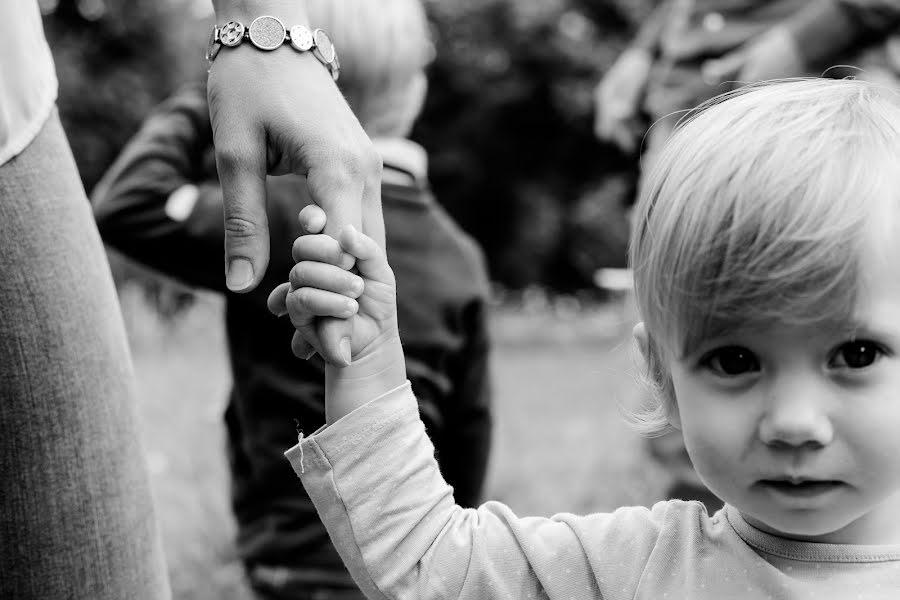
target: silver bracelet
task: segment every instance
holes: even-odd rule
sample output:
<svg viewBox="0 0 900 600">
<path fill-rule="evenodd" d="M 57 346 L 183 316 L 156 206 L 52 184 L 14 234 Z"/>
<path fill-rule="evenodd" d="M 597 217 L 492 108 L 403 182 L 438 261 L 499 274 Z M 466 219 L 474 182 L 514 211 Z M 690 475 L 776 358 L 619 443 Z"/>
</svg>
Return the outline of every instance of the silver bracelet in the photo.
<svg viewBox="0 0 900 600">
<path fill-rule="evenodd" d="M 266 51 L 275 50 L 286 42 L 298 52 L 312 51 L 313 55 L 328 68 L 334 81 L 338 81 L 340 65 L 335 47 L 327 33 L 321 29 L 312 30 L 302 25 L 297 25 L 288 30 L 278 18 L 271 16 L 260 16 L 253 20 L 248 28 L 238 21 L 230 21 L 221 26 L 214 26 L 207 45 L 206 58 L 210 66 L 222 47 L 237 47 L 247 40 L 258 49 Z"/>
</svg>

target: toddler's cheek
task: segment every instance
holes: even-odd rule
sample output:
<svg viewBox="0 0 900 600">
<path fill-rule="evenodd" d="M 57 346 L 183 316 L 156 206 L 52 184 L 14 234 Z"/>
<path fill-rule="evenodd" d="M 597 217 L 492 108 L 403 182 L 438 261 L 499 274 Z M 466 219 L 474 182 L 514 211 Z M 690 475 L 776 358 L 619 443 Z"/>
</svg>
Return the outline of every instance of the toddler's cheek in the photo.
<svg viewBox="0 0 900 600">
<path fill-rule="evenodd" d="M 703 482 L 716 493 L 725 487 L 729 487 L 740 469 L 740 465 L 735 454 L 736 438 L 728 439 L 719 432 L 706 430 L 698 432 L 688 430 L 685 434 L 685 444 L 694 467 Z"/>
</svg>

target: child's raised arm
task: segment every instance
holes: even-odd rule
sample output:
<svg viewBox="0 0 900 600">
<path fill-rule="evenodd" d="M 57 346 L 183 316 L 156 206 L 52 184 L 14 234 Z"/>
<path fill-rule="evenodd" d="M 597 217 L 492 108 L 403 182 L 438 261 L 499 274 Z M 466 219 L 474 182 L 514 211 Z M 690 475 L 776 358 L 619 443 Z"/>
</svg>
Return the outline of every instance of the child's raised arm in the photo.
<svg viewBox="0 0 900 600">
<path fill-rule="evenodd" d="M 286 453 L 321 516 L 337 549 L 360 588 L 371 598 L 467 598 L 483 600 L 494 598 L 631 598 L 658 532 L 657 525 L 664 517 L 642 508 L 630 509 L 622 516 L 561 514 L 551 518 L 518 518 L 508 507 L 494 501 L 475 509 L 461 509 L 441 474 L 406 376 L 396 317 L 394 278 L 382 247 L 351 227 L 342 231 L 338 240 L 319 234 L 325 217 L 312 205 L 301 212 L 301 225 L 309 234 L 298 239 L 293 248 L 296 263 L 290 281 L 271 294 L 269 306 L 274 313 L 288 313 L 297 331 L 292 349 L 304 359 L 311 350 L 322 353 L 328 363 L 326 393 L 327 426 L 305 437 Z M 352 320 L 352 362 L 331 354 L 322 347 L 314 319 L 325 316 Z M 617 565 L 598 582 L 593 561 Z M 694 523 L 703 506 L 696 505 L 688 519 Z M 615 594 L 600 593 L 607 585 Z M 349 270 L 355 260 L 358 275 Z"/>
</svg>

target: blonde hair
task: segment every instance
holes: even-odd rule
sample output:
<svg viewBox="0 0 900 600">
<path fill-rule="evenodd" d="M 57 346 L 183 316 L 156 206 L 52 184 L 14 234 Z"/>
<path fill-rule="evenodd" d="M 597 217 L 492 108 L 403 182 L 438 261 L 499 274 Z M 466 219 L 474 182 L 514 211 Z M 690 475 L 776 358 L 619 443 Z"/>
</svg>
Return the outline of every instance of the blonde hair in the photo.
<svg viewBox="0 0 900 600">
<path fill-rule="evenodd" d="M 897 92 L 875 84 L 853 80 L 799 79 L 750 86 L 704 103 L 683 120 L 651 167 L 635 210 L 630 260 L 634 273 L 636 302 L 650 338 L 646 380 L 655 394 L 655 403 L 633 420 L 639 429 L 650 435 L 666 431 L 666 417 L 675 401 L 668 361 L 691 354 L 705 340 L 730 332 L 779 324 L 832 326 L 845 324 L 855 308 L 859 260 L 870 239 L 872 223 L 892 206 L 900 206 L 900 97 Z"/>
<path fill-rule="evenodd" d="M 341 72 L 338 85 L 363 127 L 370 136 L 405 136 L 419 112 L 424 94 L 424 69 L 431 60 L 434 52 L 424 8 L 419 0 L 305 0 L 311 27 L 324 29 L 330 36 L 335 45 L 341 65 Z"/>
</svg>

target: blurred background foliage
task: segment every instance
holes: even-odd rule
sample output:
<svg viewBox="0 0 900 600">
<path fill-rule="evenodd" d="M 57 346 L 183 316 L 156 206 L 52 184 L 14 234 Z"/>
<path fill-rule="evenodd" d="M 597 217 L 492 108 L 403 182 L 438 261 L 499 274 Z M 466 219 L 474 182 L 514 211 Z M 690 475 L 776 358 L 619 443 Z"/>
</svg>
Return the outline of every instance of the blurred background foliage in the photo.
<svg viewBox="0 0 900 600">
<path fill-rule="evenodd" d="M 634 193 L 637 163 L 611 146 L 597 142 L 592 134 L 593 88 L 656 1 L 652 0 L 426 0 L 438 51 L 429 73 L 431 87 L 428 102 L 413 135 L 431 154 L 431 179 L 439 200 L 485 247 L 493 278 L 505 288 L 520 289 L 536 285 L 564 293 L 590 289 L 596 268 L 624 265 L 627 230 L 625 211 Z M 213 17 L 210 0 L 40 0 L 47 34 L 56 59 L 60 83 L 59 107 L 86 188 L 89 192 L 150 109 L 186 81 L 205 76 L 204 48 Z"/>
</svg>

